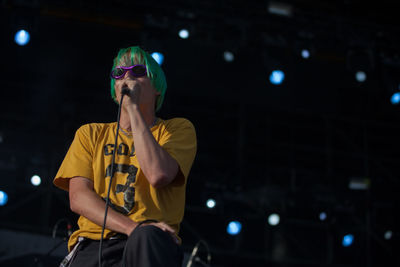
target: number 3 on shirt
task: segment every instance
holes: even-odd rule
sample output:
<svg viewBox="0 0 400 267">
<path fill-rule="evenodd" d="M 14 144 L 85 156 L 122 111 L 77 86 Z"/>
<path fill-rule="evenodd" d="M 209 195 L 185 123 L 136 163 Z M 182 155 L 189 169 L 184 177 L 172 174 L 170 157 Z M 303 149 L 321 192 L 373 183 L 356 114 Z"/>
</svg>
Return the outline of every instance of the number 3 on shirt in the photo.
<svg viewBox="0 0 400 267">
<path fill-rule="evenodd" d="M 138 169 L 134 165 L 120 164 L 114 164 L 115 172 L 128 173 L 125 184 L 117 184 L 115 190 L 116 193 L 123 193 L 124 197 L 124 205 L 123 207 L 110 203 L 110 206 L 114 209 L 124 214 L 127 214 L 134 208 L 135 189 L 131 184 L 135 182 Z M 106 170 L 106 178 L 111 176 L 111 163 Z"/>
</svg>

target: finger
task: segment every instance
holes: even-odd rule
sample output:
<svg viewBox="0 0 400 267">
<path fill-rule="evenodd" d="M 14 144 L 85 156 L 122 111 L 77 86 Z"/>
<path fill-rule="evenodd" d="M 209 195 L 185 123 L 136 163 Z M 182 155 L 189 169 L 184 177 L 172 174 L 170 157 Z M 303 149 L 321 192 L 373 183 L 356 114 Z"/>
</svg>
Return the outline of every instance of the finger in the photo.
<svg viewBox="0 0 400 267">
<path fill-rule="evenodd" d="M 148 225 L 153 225 L 159 228 L 165 232 L 169 233 L 171 237 L 176 244 L 179 244 L 179 240 L 176 235 L 175 232 L 175 230 L 167 224 L 162 222 L 157 222 L 159 223 L 151 223 Z"/>
<path fill-rule="evenodd" d="M 164 231 L 168 231 L 167 226 L 162 223 L 159 222 L 155 223 L 149 223 L 145 225 L 151 225 L 155 226 Z"/>
<path fill-rule="evenodd" d="M 175 231 L 172 227 L 167 224 L 163 223 L 160 224 L 162 224 L 161 227 L 162 227 L 164 231 L 169 233 L 173 240 L 176 244 L 179 244 L 179 240 L 176 235 L 175 232 Z"/>
<path fill-rule="evenodd" d="M 171 233 L 175 234 L 175 231 L 172 227 L 165 223 L 162 223 L 164 228 L 165 228 L 165 230 Z"/>
<path fill-rule="evenodd" d="M 175 243 L 178 244 L 179 244 L 179 240 L 175 234 L 172 236 Z"/>
</svg>

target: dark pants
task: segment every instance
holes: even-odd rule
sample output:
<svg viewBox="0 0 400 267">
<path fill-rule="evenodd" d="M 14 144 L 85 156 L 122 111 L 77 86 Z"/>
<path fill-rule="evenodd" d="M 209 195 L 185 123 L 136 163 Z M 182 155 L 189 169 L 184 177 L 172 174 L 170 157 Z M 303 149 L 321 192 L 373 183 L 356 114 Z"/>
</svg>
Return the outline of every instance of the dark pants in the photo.
<svg viewBox="0 0 400 267">
<path fill-rule="evenodd" d="M 181 267 L 183 258 L 183 252 L 180 246 L 175 243 L 169 233 L 167 233 L 155 226 L 149 225 L 142 226 L 134 230 L 132 234 L 126 239 L 103 240 L 102 251 L 102 266 L 107 267 L 146 267 L 155 266 L 159 267 L 166 266 L 170 267 L 177 266 Z M 79 246 L 76 254 L 70 266 L 75 267 L 98 267 L 98 257 L 99 241 L 85 239 Z"/>
</svg>

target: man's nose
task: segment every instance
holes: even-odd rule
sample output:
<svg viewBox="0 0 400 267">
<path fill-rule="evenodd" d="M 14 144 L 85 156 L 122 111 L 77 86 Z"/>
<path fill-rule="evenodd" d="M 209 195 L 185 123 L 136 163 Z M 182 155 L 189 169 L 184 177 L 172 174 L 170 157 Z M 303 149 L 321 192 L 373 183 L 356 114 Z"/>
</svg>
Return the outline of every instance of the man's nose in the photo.
<svg viewBox="0 0 400 267">
<path fill-rule="evenodd" d="M 128 86 L 128 82 L 129 80 L 133 80 L 137 79 L 133 76 L 129 74 L 129 71 L 126 71 L 126 72 L 122 78 L 121 81 L 122 79 L 122 83 L 121 88 L 128 87 L 130 86 Z"/>
</svg>

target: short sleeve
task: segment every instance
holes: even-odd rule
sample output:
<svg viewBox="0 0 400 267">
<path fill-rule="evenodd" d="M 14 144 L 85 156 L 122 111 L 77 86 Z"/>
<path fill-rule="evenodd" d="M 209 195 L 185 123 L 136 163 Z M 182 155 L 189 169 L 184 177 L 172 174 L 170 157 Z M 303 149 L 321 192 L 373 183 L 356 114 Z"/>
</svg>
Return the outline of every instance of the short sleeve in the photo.
<svg viewBox="0 0 400 267">
<path fill-rule="evenodd" d="M 69 179 L 77 176 L 81 176 L 87 178 L 91 180 L 94 178 L 92 165 L 93 157 L 93 146 L 94 148 L 93 132 L 90 125 L 84 125 L 77 130 L 73 141 L 54 179 L 53 183 L 58 187 L 64 190 L 68 191 L 69 187 Z"/>
<path fill-rule="evenodd" d="M 185 179 L 188 177 L 191 168 L 194 160 L 197 148 L 197 142 L 195 129 L 193 125 L 189 120 L 181 118 L 176 118 L 166 125 L 166 128 L 160 141 L 160 145 L 176 160 Z"/>
</svg>

